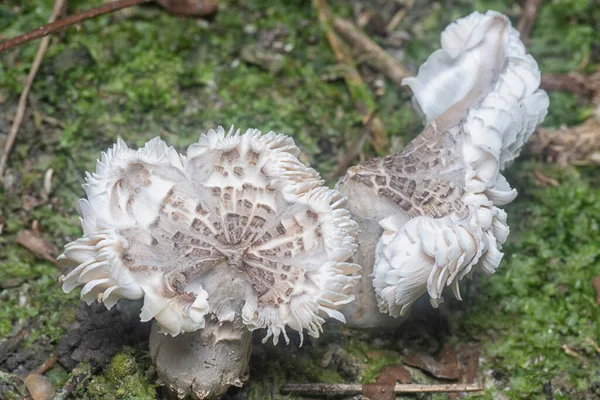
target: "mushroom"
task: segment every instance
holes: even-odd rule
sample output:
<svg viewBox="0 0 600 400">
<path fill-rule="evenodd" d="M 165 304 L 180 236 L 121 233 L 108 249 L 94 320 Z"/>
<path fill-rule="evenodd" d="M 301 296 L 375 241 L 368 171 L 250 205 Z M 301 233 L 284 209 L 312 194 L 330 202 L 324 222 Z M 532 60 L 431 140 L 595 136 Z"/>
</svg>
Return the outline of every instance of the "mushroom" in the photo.
<svg viewBox="0 0 600 400">
<path fill-rule="evenodd" d="M 84 236 L 66 245 L 60 261 L 75 267 L 63 278 L 63 289 L 66 293 L 81 285 L 81 297 L 85 302 L 101 301 L 110 309 L 120 298 L 143 299 L 141 321 L 155 320 L 150 339 L 150 348 L 160 379 L 179 397 L 215 398 L 224 393 L 230 385 L 241 385 L 247 374 L 251 345 L 251 330 L 266 328 L 265 342 L 271 337 L 276 345 L 281 335 L 289 342 L 285 327 L 298 331 L 302 341 L 304 329 L 310 336 L 319 337 L 326 317 L 345 321 L 338 308 L 354 299 L 350 291 L 359 278 L 360 266 L 347 262 L 356 249 L 357 225 L 344 207 L 345 199 L 339 192 L 325 187 L 317 172 L 298 161 L 299 150 L 290 137 L 270 132 L 263 135 L 257 130 L 226 132 L 220 127 L 205 134 L 182 155 L 156 137 L 138 151 L 129 149 L 121 139 L 97 163 L 96 173 L 87 174 L 84 188 L 88 198 L 78 202 Z"/>
<path fill-rule="evenodd" d="M 404 83 L 412 89 L 416 105 L 425 117 L 426 129 L 399 153 L 371 160 L 351 168 L 338 184 L 338 189 L 348 197 L 348 207 L 361 229 L 359 240 L 360 246 L 353 260 L 362 266 L 363 281 L 355 289 L 356 301 L 342 309 L 350 326 L 367 328 L 398 325 L 404 316 L 415 301 L 426 292 L 433 308 L 442 302 L 444 289 L 448 287 L 460 300 L 459 281 L 476 271 L 488 275 L 494 273 L 503 257 L 502 248 L 509 232 L 506 213 L 500 207 L 511 202 L 516 196 L 501 172 L 518 155 L 523 144 L 546 115 L 549 101 L 545 92 L 539 89 L 540 73 L 535 60 L 527 54 L 518 34 L 504 15 L 491 11 L 484 14 L 476 12 L 449 25 L 441 35 L 441 49 L 434 52 L 420 68 L 417 76 L 405 79 Z"/>
</svg>

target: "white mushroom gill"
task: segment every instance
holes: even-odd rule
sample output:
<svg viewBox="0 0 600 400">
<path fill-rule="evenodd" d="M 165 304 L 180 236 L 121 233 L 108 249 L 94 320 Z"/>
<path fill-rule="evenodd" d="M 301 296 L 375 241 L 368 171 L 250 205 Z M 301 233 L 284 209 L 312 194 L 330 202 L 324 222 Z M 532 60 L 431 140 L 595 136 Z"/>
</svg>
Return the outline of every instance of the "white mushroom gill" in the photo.
<svg viewBox="0 0 600 400">
<path fill-rule="evenodd" d="M 432 54 L 421 67 L 416 77 L 406 79 L 405 83 L 413 90 L 415 102 L 424 115 L 427 125 L 424 131 L 400 152 L 381 159 L 375 159 L 350 169 L 337 186 L 349 199 L 349 209 L 367 235 L 361 233 L 360 246 L 354 259 L 362 265 L 365 280 L 372 274 L 372 290 L 369 294 L 363 281 L 356 301 L 343 310 L 351 325 L 367 327 L 385 323 L 381 317 L 373 317 L 372 305 L 377 302 L 380 311 L 395 317 L 403 315 L 420 296 L 427 293 L 434 308 L 443 301 L 443 289 L 448 286 L 460 300 L 458 281 L 475 270 L 489 275 L 497 269 L 503 255 L 501 250 L 509 231 L 505 213 L 500 207 L 516 198 L 516 191 L 510 187 L 500 171 L 519 154 L 520 148 L 547 113 L 548 98 L 545 92 L 539 89 L 540 74 L 535 60 L 527 54 L 518 34 L 505 16 L 491 11 L 485 14 L 474 13 L 450 25 L 442 34 L 442 48 Z"/>
<path fill-rule="evenodd" d="M 291 138 L 273 133 L 263 135 L 255 129 L 242 134 L 220 128 L 205 135 L 182 156 L 157 137 L 137 151 L 128 148 L 121 140 L 98 161 L 96 173 L 87 174 L 85 189 L 88 198 L 78 201 L 84 236 L 66 246 L 61 261 L 75 266 L 64 279 L 63 288 L 66 292 L 82 285 L 82 299 L 89 302 L 101 299 L 109 309 L 121 298 L 144 299 L 141 320 L 156 319 L 162 331 L 171 335 L 202 329 L 209 317 L 224 323 L 240 316 L 248 329 L 266 328 L 267 334 L 276 343 L 286 327 L 318 337 L 325 317 L 345 320 L 337 308 L 353 299 L 349 292 L 357 280 L 358 265 L 346 262 L 356 249 L 357 226 L 344 206 L 345 200 L 337 191 L 326 188 L 316 171 L 303 165 L 297 158 L 299 151 Z M 245 282 L 234 293 L 219 289 L 212 282 L 216 273 Z"/>
</svg>

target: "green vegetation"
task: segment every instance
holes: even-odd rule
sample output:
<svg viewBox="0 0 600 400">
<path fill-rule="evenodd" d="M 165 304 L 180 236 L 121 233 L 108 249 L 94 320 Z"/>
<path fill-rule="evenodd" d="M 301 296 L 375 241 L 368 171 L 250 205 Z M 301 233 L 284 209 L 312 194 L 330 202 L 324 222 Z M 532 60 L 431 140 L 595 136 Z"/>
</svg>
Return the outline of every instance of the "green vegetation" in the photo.
<svg viewBox="0 0 600 400">
<path fill-rule="evenodd" d="M 489 279 L 482 279 L 478 289 L 477 300 L 469 311 L 460 316 L 460 325 L 465 334 L 483 338 L 486 357 L 485 365 L 507 390 L 508 399 L 526 396 L 543 396 L 543 384 L 551 383 L 556 399 L 571 399 L 596 391 L 600 377 L 600 355 L 592 344 L 600 339 L 600 307 L 595 303 L 592 279 L 600 274 L 600 189 L 594 187 L 575 171 L 546 168 L 547 173 L 562 181 L 561 187 L 541 189 L 533 187 L 532 182 L 522 181 L 526 186 L 521 189 L 521 201 L 508 209 L 514 233 L 507 250 L 507 256 L 500 272 Z M 525 167 L 539 168 L 543 166 L 518 164 Z"/>
<path fill-rule="evenodd" d="M 115 398 L 143 400 L 155 398 L 155 385 L 149 383 L 145 376 L 145 371 L 150 367 L 150 360 L 147 358 L 142 358 L 142 353 L 132 348 L 126 348 L 120 353 L 115 355 L 106 369 L 104 375 L 95 377 L 89 384 L 87 388 L 87 394 L 90 398 L 111 400 Z"/>
<path fill-rule="evenodd" d="M 203 132 L 219 125 L 274 130 L 294 136 L 308 161 L 328 178 L 347 142 L 364 132 L 359 116 L 342 79 L 324 80 L 341 74 L 309 2 L 298 0 L 222 0 L 220 13 L 208 22 L 173 17 L 153 6 L 137 7 L 82 23 L 80 29 L 70 28 L 52 42 L 33 87 L 28 114 L 11 157 L 6 187 L 0 190 L 0 285 L 0 339 L 10 336 L 19 326 L 37 322 L 23 347 L 42 346 L 49 352 L 54 349 L 74 319 L 78 293 L 64 295 L 55 281 L 61 271 L 15 244 L 16 234 L 38 220 L 44 238 L 60 247 L 81 233 L 74 203 L 82 194 L 83 171 L 94 169 L 95 159 L 119 137 L 134 147 L 157 135 L 182 150 Z M 600 356 L 589 339 L 600 342 L 599 307 L 595 303 L 591 280 L 600 273 L 600 193 L 597 168 L 565 169 L 536 162 L 534 155 L 524 154 L 521 161 L 509 168 L 510 181 L 520 191 L 520 196 L 508 209 L 511 232 L 503 264 L 493 277 L 477 279 L 469 299 L 452 310 L 453 343 L 480 342 L 483 347 L 483 364 L 479 369 L 486 372 L 486 398 L 495 398 L 502 392 L 509 398 L 545 398 L 544 387 L 550 385 L 555 399 L 594 398 L 600 389 Z M 381 366 L 399 362 L 401 351 L 393 340 L 374 351 L 369 340 L 337 332 L 298 350 L 284 347 L 255 351 L 247 397 L 259 399 L 277 395 L 279 385 L 287 380 L 341 382 L 347 378 L 332 366 L 320 366 L 328 343 L 335 343 L 366 364 L 360 381 L 373 382 Z M 546 1 L 542 7 L 529 46 L 544 72 L 561 73 L 579 68 L 588 73 L 598 66 L 600 6 L 589 0 Z M 453 20 L 472 11 L 494 8 L 517 20 L 521 7 L 504 0 L 453 1 L 450 9 L 443 3 L 418 2 L 398 27 L 411 35 L 400 54 L 403 63 L 414 69 L 438 46 L 440 30 Z M 155 390 L 143 344 L 141 349 L 124 349 L 76 394 L 82 398 L 153 398 Z M 37 41 L 0 55 L 0 132 L 7 132 L 37 46 Z M 420 118 L 412 111 L 409 95 L 386 80 L 382 95 L 376 98 L 378 113 L 394 142 L 408 141 L 420 131 Z M 7 0 L 0 3 L 0 35 L 10 37 L 46 23 L 53 0 Z M 577 125 L 592 113 L 587 99 L 563 93 L 552 93 L 550 111 L 545 126 Z M 288 51 L 283 52 L 279 71 L 245 61 L 241 54 L 256 50 L 256 43 L 273 54 L 280 42 Z M 555 188 L 536 187 L 534 170 L 558 179 L 561 185 Z M 69 1 L 69 13 L 104 3 L 100 0 Z M 57 365 L 46 374 L 60 387 L 66 380 L 66 371 Z M 335 14 L 350 17 L 353 10 L 345 1 L 331 1 Z M 49 197 L 43 193 L 44 175 L 49 167 L 55 172 Z M 374 14 L 377 6 L 364 1 L 365 6 Z M 367 70 L 368 83 L 379 77 Z M 374 155 L 367 145 L 366 157 Z"/>
</svg>

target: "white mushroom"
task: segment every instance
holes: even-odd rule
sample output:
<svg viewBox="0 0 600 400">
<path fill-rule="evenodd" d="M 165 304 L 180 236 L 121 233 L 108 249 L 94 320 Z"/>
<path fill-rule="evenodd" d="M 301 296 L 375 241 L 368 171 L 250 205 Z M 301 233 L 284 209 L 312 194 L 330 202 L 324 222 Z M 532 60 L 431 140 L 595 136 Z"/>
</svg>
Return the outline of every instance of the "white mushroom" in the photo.
<svg viewBox="0 0 600 400">
<path fill-rule="evenodd" d="M 263 135 L 255 129 L 242 134 L 220 128 L 205 135 L 182 156 L 156 137 L 139 150 L 131 150 L 121 140 L 98 161 L 96 173 L 87 174 L 85 189 L 88 198 L 78 201 L 84 237 L 66 245 L 61 261 L 75 266 L 62 281 L 65 293 L 82 285 L 81 298 L 89 303 L 98 299 L 110 309 L 120 298 L 143 299 L 141 321 L 156 320 L 155 330 L 174 336 L 187 332 L 199 332 L 172 338 L 154 332 L 151 336 L 151 349 L 161 379 L 181 396 L 192 393 L 201 399 L 219 396 L 232 384 L 239 384 L 246 373 L 250 349 L 250 330 L 266 328 L 265 342 L 270 336 L 277 343 L 281 335 L 288 341 L 286 327 L 318 338 L 327 316 L 344 322 L 344 316 L 336 309 L 354 299 L 349 293 L 358 279 L 359 265 L 345 262 L 355 252 L 357 226 L 344 206 L 345 200 L 337 191 L 326 188 L 316 171 L 303 165 L 297 158 L 299 151 L 291 138 L 273 133 Z M 174 352 L 186 355 L 185 359 L 173 356 Z"/>
<path fill-rule="evenodd" d="M 338 189 L 349 197 L 349 209 L 361 227 L 360 246 L 354 260 L 363 266 L 363 281 L 355 291 L 358 300 L 343 309 L 349 324 L 361 327 L 372 327 L 392 324 L 391 320 L 376 310 L 394 317 L 402 316 L 421 295 L 427 293 L 434 308 L 443 301 L 443 291 L 448 286 L 459 300 L 459 280 L 475 271 L 492 275 L 502 259 L 502 246 L 509 232 L 505 213 L 500 207 L 512 201 L 517 195 L 500 172 L 518 155 L 521 147 L 548 112 L 548 96 L 539 88 L 540 74 L 536 61 L 527 54 L 517 32 L 503 14 L 490 11 L 485 14 L 476 12 L 448 26 L 442 34 L 442 48 L 432 54 L 420 68 L 417 76 L 404 81 L 413 91 L 415 101 L 425 117 L 426 129 L 399 153 L 354 167 L 339 181 Z"/>
</svg>

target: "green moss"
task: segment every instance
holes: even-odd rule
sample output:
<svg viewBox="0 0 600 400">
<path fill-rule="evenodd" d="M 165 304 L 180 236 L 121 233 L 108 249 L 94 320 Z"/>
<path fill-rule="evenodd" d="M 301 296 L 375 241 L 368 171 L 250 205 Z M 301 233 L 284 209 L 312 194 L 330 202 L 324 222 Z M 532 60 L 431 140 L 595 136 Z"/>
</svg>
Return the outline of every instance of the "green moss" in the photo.
<svg viewBox="0 0 600 400">
<path fill-rule="evenodd" d="M 557 188 L 520 187 L 522 201 L 509 208 L 509 222 L 516 232 L 510 239 L 505 260 L 498 273 L 481 283 L 473 309 L 461 317 L 460 326 L 472 335 L 487 331 L 490 336 L 484 345 L 487 368 L 506 374 L 506 394 L 511 398 L 542 395 L 544 384 L 553 380 L 563 371 L 568 371 L 567 385 L 554 388 L 572 396 L 575 391 L 587 391 L 600 379 L 600 374 L 590 374 L 584 366 L 600 366 L 600 357 L 591 348 L 587 340 L 600 338 L 600 327 L 597 322 L 600 316 L 600 310 L 595 303 L 592 279 L 600 273 L 600 189 L 592 186 L 572 169 L 570 173 L 553 168 L 543 172 L 558 177 L 563 183 Z M 581 355 L 581 360 L 566 353 L 563 346 L 567 346 Z M 494 313 L 494 318 L 489 318 L 490 312 Z M 538 165 L 531 165 L 537 169 L 542 167 Z"/>
<path fill-rule="evenodd" d="M 114 356 L 103 375 L 96 377 L 89 383 L 87 390 L 91 399 L 135 399 L 139 400 L 156 398 L 156 394 L 155 385 L 150 384 L 144 375 L 144 371 L 148 368 L 148 363 L 144 362 L 140 363 L 140 352 L 132 348 L 128 347 L 121 352 Z"/>
</svg>

